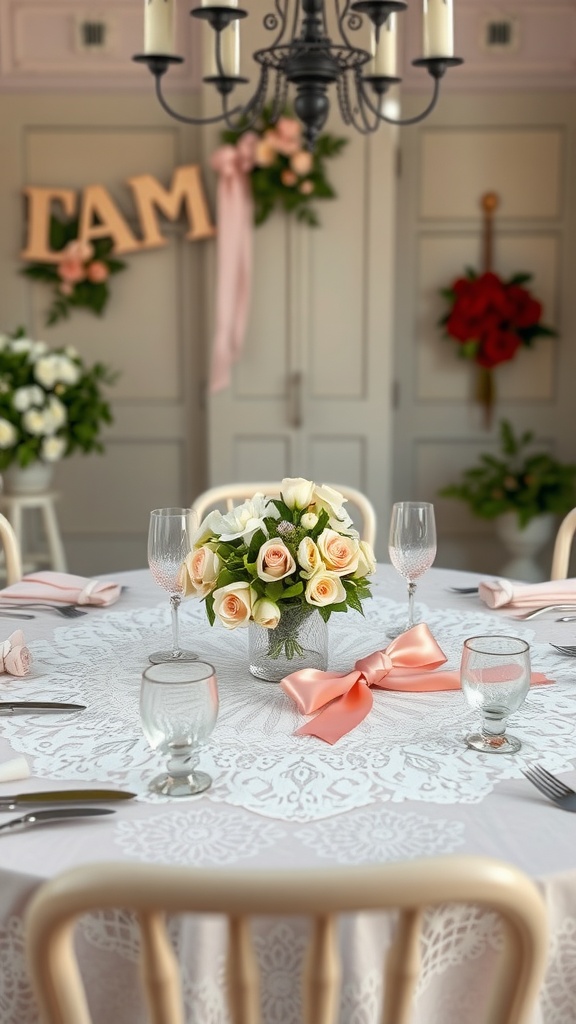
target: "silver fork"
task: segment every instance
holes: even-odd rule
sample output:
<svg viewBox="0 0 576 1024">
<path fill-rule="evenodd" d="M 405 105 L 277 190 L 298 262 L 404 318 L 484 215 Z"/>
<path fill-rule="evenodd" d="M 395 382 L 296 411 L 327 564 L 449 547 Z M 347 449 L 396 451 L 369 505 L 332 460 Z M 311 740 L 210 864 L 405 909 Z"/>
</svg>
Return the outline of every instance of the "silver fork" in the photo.
<svg viewBox="0 0 576 1024">
<path fill-rule="evenodd" d="M 564 646 L 553 644 L 549 644 L 554 648 L 561 653 L 572 657 L 576 657 L 576 646 Z"/>
<path fill-rule="evenodd" d="M 527 613 L 517 616 L 516 617 L 518 621 L 526 621 L 551 611 L 575 611 L 575 606 L 573 602 L 571 605 L 554 604 L 542 606 Z M 505 612 L 506 608 L 503 609 Z"/>
<path fill-rule="evenodd" d="M 534 786 L 544 795 L 563 810 L 576 812 L 576 792 L 540 765 L 534 764 L 522 769 L 523 773 Z"/>
<path fill-rule="evenodd" d="M 64 617 L 73 618 L 85 615 L 87 612 L 73 605 L 65 605 L 47 604 L 40 602 L 18 602 L 10 603 L 0 600 L 0 612 L 2 608 L 11 609 L 26 609 L 26 608 L 42 610 L 54 611 Z"/>
</svg>

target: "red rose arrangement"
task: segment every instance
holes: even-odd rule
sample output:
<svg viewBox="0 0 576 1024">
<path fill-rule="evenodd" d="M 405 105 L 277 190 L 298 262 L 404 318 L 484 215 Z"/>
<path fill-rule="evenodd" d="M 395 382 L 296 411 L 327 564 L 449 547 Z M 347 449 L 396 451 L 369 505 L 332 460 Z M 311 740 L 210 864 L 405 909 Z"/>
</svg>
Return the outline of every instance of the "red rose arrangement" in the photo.
<svg viewBox="0 0 576 1024">
<path fill-rule="evenodd" d="M 457 341 L 459 356 L 470 360 L 488 370 L 513 358 L 521 346 L 530 347 L 537 336 L 554 336 L 556 332 L 539 321 L 542 315 L 542 305 L 525 286 L 532 278 L 531 274 L 519 273 L 506 282 L 493 272 L 486 272 L 478 276 L 473 270 L 468 270 L 465 277 L 457 278 L 449 288 L 440 292 L 450 304 L 450 308 L 440 321 L 446 336 Z"/>
</svg>

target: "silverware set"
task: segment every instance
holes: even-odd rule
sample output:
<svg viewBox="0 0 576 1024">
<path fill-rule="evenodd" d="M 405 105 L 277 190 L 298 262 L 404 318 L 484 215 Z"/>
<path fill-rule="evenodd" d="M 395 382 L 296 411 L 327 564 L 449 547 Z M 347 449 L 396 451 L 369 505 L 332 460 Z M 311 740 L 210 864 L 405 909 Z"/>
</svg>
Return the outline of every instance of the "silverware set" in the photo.
<svg viewBox="0 0 576 1024">
<path fill-rule="evenodd" d="M 576 812 L 576 792 L 540 765 L 528 765 L 522 772 L 534 786 L 546 797 L 562 809 L 572 812 Z"/>
<path fill-rule="evenodd" d="M 0 813 L 10 812 L 23 808 L 34 808 L 36 805 L 44 809 L 32 809 L 21 816 L 0 824 L 0 833 L 7 834 L 24 831 L 36 826 L 80 818 L 88 818 L 114 814 L 113 808 L 95 806 L 95 804 L 122 801 L 133 799 L 137 794 L 128 791 L 101 789 L 81 789 L 32 792 L 0 797 Z"/>
</svg>

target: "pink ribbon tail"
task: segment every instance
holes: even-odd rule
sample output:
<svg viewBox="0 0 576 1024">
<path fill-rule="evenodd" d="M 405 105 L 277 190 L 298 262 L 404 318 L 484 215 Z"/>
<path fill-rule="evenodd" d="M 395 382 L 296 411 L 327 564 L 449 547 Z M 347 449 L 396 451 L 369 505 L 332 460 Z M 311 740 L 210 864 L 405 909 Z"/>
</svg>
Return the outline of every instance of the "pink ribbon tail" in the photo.
<svg viewBox="0 0 576 1024">
<path fill-rule="evenodd" d="M 295 735 L 314 735 L 332 745 L 344 735 L 352 730 L 368 715 L 373 705 L 373 695 L 362 679 L 357 679 L 349 691 L 323 709 L 310 721 L 295 731 Z"/>
<path fill-rule="evenodd" d="M 231 377 L 231 367 L 241 354 L 248 321 L 252 274 L 253 202 L 250 183 L 248 175 L 253 165 L 248 142 L 240 147 L 240 141 L 236 147 L 229 145 L 220 147 L 213 155 L 211 165 L 219 174 L 217 201 L 218 210 L 216 318 L 210 381 L 210 392 L 215 393 L 229 386 Z"/>
</svg>

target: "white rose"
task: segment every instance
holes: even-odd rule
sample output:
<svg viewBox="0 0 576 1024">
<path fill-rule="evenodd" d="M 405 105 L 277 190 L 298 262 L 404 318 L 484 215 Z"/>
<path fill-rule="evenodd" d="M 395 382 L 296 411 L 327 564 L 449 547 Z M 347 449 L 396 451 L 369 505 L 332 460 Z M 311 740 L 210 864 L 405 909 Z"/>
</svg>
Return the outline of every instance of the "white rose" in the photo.
<svg viewBox="0 0 576 1024">
<path fill-rule="evenodd" d="M 42 357 L 37 360 L 34 365 L 34 376 L 38 383 L 47 389 L 53 388 L 58 379 L 58 356 L 51 354 Z"/>
<path fill-rule="evenodd" d="M 271 582 L 282 579 L 294 572 L 296 568 L 296 563 L 288 548 L 280 538 L 273 538 L 264 543 L 258 552 L 256 564 L 258 577 L 264 581 Z"/>
<path fill-rule="evenodd" d="M 23 338 L 14 339 L 11 344 L 11 348 L 13 352 L 18 353 L 26 353 L 30 352 L 33 348 L 35 343 L 32 340 L 25 337 L 21 337 Z"/>
<path fill-rule="evenodd" d="M 80 369 L 77 364 L 70 359 L 65 355 L 60 355 L 58 358 L 58 366 L 57 368 L 58 380 L 63 383 L 69 385 L 73 385 L 77 383 L 81 374 Z"/>
<path fill-rule="evenodd" d="M 318 517 L 316 514 L 308 512 L 303 514 L 300 521 L 300 525 L 305 529 L 312 530 L 317 525 L 318 521 Z"/>
<path fill-rule="evenodd" d="M 70 359 L 74 359 L 78 358 L 78 351 L 74 346 L 70 345 L 64 349 L 66 356 Z"/>
<path fill-rule="evenodd" d="M 280 609 L 276 603 L 262 597 L 256 601 L 252 609 L 252 616 L 255 623 L 267 629 L 273 629 L 277 627 L 280 621 L 281 615 Z"/>
<path fill-rule="evenodd" d="M 34 403 L 32 402 L 31 387 L 25 386 L 15 389 L 12 398 L 12 403 L 15 409 L 21 413 L 27 411 Z"/>
<path fill-rule="evenodd" d="M 8 344 L 9 344 L 11 340 L 9 336 L 3 333 L 0 333 L 0 351 L 6 348 Z"/>
<path fill-rule="evenodd" d="M 34 409 L 30 409 L 22 415 L 22 423 L 25 430 L 30 434 L 36 436 L 42 436 L 50 433 L 50 423 L 44 412 Z"/>
<path fill-rule="evenodd" d="M 30 360 L 34 362 L 35 361 L 46 353 L 48 349 L 46 342 L 42 341 L 36 341 L 33 345 L 30 351 Z"/>
<path fill-rule="evenodd" d="M 330 529 L 324 529 L 318 538 L 318 547 L 327 568 L 341 575 L 355 572 L 358 566 L 359 550 L 359 541 L 355 538 L 349 537 Z"/>
<path fill-rule="evenodd" d="M 46 462 L 54 462 L 58 461 L 64 456 L 67 445 L 65 438 L 50 436 L 43 439 L 41 444 L 40 455 L 42 460 Z"/>
<path fill-rule="evenodd" d="M 51 432 L 55 433 L 60 428 L 67 423 L 68 417 L 66 406 L 55 396 L 51 396 L 47 408 L 46 413 Z"/>
<path fill-rule="evenodd" d="M 17 437 L 17 431 L 13 424 L 4 418 L 0 418 L 0 449 L 9 449 L 16 443 Z"/>
<path fill-rule="evenodd" d="M 234 508 L 224 515 L 216 510 L 210 514 L 210 522 L 215 534 L 225 541 L 241 538 L 248 544 L 258 529 L 265 531 L 263 518 L 267 513 L 267 500 L 262 493 L 257 493 L 251 499 L 247 499 L 244 503 Z"/>
<path fill-rule="evenodd" d="M 187 555 L 184 564 L 187 571 L 184 588 L 185 597 L 194 592 L 199 596 L 205 596 L 213 589 L 222 565 L 221 560 L 217 553 L 207 546 L 203 545 Z"/>
<path fill-rule="evenodd" d="M 312 501 L 314 490 L 314 483 L 303 478 L 286 478 L 281 481 L 280 489 L 282 498 L 286 505 L 291 509 L 303 509 L 308 507 Z"/>
<path fill-rule="evenodd" d="M 346 592 L 339 576 L 335 573 L 329 570 L 321 569 L 310 578 L 306 587 L 305 596 L 308 603 L 320 607 L 340 603 L 346 601 Z"/>
<path fill-rule="evenodd" d="M 314 541 L 308 537 L 304 537 L 300 543 L 297 550 L 297 556 L 298 562 L 302 569 L 304 575 L 309 577 L 321 568 L 325 567 L 319 550 Z"/>
<path fill-rule="evenodd" d="M 233 583 L 214 591 L 214 611 L 216 615 L 227 629 L 233 629 L 239 626 L 247 626 L 251 616 L 251 611 L 255 596 L 255 592 L 249 583 L 243 582 Z"/>
<path fill-rule="evenodd" d="M 357 570 L 354 575 L 358 578 L 373 574 L 376 570 L 376 558 L 372 547 L 365 541 L 359 541 L 359 557 Z"/>
<path fill-rule="evenodd" d="M 333 488 L 327 485 L 323 485 L 314 487 L 313 500 L 318 508 L 326 510 L 330 516 L 329 525 L 334 529 L 348 529 L 352 524 L 352 520 L 345 510 L 343 506 L 345 500 L 342 494 Z"/>
</svg>

